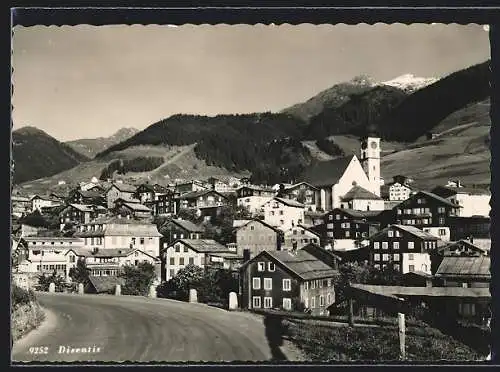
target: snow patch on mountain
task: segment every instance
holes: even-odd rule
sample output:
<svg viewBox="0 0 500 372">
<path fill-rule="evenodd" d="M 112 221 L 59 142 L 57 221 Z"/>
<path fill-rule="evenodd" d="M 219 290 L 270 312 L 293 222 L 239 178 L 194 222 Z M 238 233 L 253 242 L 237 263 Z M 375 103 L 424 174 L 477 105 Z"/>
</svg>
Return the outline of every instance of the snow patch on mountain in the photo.
<svg viewBox="0 0 500 372">
<path fill-rule="evenodd" d="M 440 79 L 432 77 L 424 78 L 426 77 L 417 77 L 412 74 L 405 74 L 395 78 L 391 80 L 379 83 L 382 85 L 392 86 L 398 88 L 411 93 L 415 91 L 423 88 L 429 85 L 434 83 Z"/>
</svg>

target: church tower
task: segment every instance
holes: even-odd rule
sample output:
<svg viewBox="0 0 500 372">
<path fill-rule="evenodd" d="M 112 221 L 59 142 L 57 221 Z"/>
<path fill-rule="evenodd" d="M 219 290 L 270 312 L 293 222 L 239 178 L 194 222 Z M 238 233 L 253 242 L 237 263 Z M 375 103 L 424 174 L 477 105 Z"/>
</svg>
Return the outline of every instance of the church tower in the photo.
<svg viewBox="0 0 500 372">
<path fill-rule="evenodd" d="M 380 173 L 380 156 L 381 152 L 380 143 L 380 139 L 374 130 L 368 130 L 366 135 L 362 138 L 361 149 L 361 164 L 372 186 L 371 191 L 380 197 L 381 192 L 380 191 L 381 182 Z"/>
</svg>

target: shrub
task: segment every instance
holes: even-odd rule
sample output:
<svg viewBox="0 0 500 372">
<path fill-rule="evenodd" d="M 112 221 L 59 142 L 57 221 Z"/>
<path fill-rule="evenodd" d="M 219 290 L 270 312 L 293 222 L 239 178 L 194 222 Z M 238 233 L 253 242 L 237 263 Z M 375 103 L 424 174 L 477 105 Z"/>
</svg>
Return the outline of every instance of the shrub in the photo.
<svg viewBox="0 0 500 372">
<path fill-rule="evenodd" d="M 119 276 L 125 279 L 125 283 L 122 288 L 122 294 L 127 295 L 139 295 L 144 296 L 148 294 L 149 288 L 154 281 L 156 274 L 154 265 L 148 262 L 141 262 L 136 266 L 128 265 L 124 266 L 123 271 Z"/>
<path fill-rule="evenodd" d="M 13 285 L 12 288 L 11 296 L 12 302 L 12 306 L 13 308 L 21 305 L 25 305 L 35 300 L 35 296 L 33 291 L 31 290 L 26 290 L 16 285 Z"/>
</svg>

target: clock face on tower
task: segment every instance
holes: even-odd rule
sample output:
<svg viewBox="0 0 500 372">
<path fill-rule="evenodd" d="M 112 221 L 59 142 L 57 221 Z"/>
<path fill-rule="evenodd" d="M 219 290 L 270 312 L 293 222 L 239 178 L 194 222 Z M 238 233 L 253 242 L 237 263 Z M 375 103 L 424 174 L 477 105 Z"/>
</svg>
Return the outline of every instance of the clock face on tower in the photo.
<svg viewBox="0 0 500 372">
<path fill-rule="evenodd" d="M 374 141 L 371 142 L 371 147 L 372 149 L 376 149 L 377 147 L 377 143 Z"/>
</svg>

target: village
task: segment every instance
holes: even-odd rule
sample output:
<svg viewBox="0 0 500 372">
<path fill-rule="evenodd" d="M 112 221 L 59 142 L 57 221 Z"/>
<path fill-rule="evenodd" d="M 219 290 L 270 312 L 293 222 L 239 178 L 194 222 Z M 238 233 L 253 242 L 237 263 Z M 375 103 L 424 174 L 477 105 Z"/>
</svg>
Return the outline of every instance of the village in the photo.
<svg viewBox="0 0 500 372">
<path fill-rule="evenodd" d="M 463 319 L 484 325 L 489 320 L 490 278 L 489 191 L 454 180 L 428 190 L 418 189 L 418 182 L 400 174 L 388 182 L 381 179 L 380 158 L 382 143 L 376 134 L 367 134 L 362 140 L 360 158 L 354 155 L 336 159 L 307 170 L 303 178 L 291 184 L 253 185 L 245 179 L 224 179 L 193 180 L 163 185 L 145 183 L 133 186 L 118 180 L 106 182 L 93 179 L 65 195 L 12 195 L 13 281 L 22 288 L 40 290 L 41 277 L 59 278 L 61 283 L 55 291 L 76 291 L 73 273 L 80 263 L 89 273 L 82 285 L 85 293 L 116 293 L 116 288 L 124 284 L 120 274 L 125 268 L 147 262 L 155 268 L 151 287 L 167 288 L 177 275 L 191 267 L 229 272 L 237 283 L 232 290 L 238 295 L 231 307 L 254 311 L 264 310 L 308 314 L 321 317 L 337 314 L 371 317 L 402 312 L 396 300 L 404 299 L 405 307 L 425 308 L 445 319 Z M 381 274 L 377 282 L 353 282 L 338 293 L 339 268 L 348 263 Z M 35 222 L 45 219 L 55 221 L 51 228 Z M 229 292 L 222 295 L 228 302 Z"/>
</svg>

